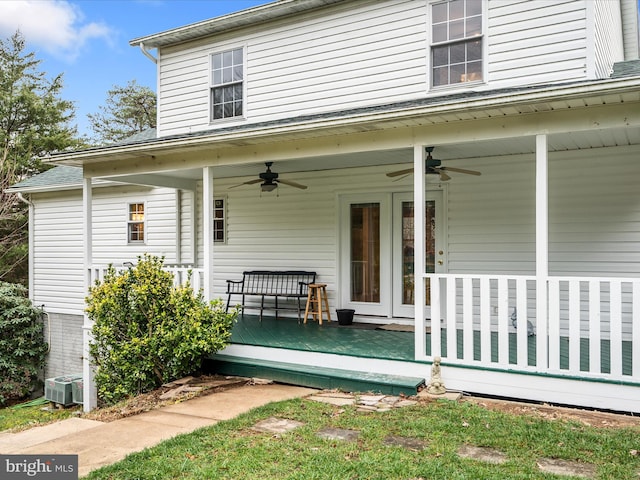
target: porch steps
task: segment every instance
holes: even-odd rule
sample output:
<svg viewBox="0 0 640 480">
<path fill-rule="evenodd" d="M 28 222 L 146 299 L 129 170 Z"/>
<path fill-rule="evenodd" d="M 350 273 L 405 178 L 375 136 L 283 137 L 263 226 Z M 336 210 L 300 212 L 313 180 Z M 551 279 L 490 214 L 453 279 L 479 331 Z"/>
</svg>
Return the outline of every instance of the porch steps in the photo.
<svg viewBox="0 0 640 480">
<path fill-rule="evenodd" d="M 409 377 L 330 368 L 240 357 L 221 354 L 215 354 L 207 359 L 207 369 L 218 374 L 269 379 L 277 382 L 321 389 L 337 389 L 350 392 L 372 392 L 393 395 L 414 395 L 418 392 L 418 388 L 425 383 L 425 379 L 416 377 Z"/>
</svg>

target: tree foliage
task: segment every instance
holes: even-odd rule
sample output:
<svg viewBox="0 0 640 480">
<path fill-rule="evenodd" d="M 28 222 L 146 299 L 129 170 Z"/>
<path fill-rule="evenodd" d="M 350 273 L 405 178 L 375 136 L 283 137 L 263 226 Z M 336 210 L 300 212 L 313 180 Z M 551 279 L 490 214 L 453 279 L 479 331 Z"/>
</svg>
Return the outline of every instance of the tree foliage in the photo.
<svg viewBox="0 0 640 480">
<path fill-rule="evenodd" d="M 124 86 L 115 86 L 108 91 L 104 106 L 99 107 L 100 112 L 95 114 L 87 114 L 97 142 L 103 144 L 114 143 L 125 139 L 135 134 L 156 126 L 156 95 L 150 88 L 136 84 L 136 80 L 131 80 Z"/>
<path fill-rule="evenodd" d="M 194 372 L 200 368 L 203 357 L 225 347 L 230 339 L 232 325 L 237 316 L 237 311 L 226 313 L 221 300 L 207 302 L 188 285 L 173 287 L 173 275 L 163 269 L 163 259 L 146 255 L 139 258 L 136 266 L 121 272 L 110 267 L 103 281 L 92 287 L 87 302 L 87 314 L 94 322 L 90 352 L 92 360 L 97 367 L 95 379 L 100 400 L 108 404 L 133 395 L 151 390 L 167 382 Z"/>
<path fill-rule="evenodd" d="M 42 312 L 33 306 L 31 302 L 27 297 L 27 289 L 22 285 L 0 282 L 0 407 L 9 402 L 22 399 L 29 395 L 39 384 L 39 376 L 44 366 L 45 356 L 47 349 L 43 334 L 43 325 L 41 319 Z"/>
<path fill-rule="evenodd" d="M 28 237 L 28 207 L 14 195 L 6 192 L 6 188 L 23 179 L 45 170 L 40 158 L 48 154 L 77 146 L 76 130 L 68 125 L 74 115 L 74 108 L 71 102 L 63 100 L 60 96 L 63 85 L 61 74 L 50 79 L 39 69 L 41 61 L 36 58 L 34 52 L 26 52 L 25 40 L 19 32 L 7 39 L 0 39 L 0 280 L 26 282 L 27 273 Z"/>
</svg>

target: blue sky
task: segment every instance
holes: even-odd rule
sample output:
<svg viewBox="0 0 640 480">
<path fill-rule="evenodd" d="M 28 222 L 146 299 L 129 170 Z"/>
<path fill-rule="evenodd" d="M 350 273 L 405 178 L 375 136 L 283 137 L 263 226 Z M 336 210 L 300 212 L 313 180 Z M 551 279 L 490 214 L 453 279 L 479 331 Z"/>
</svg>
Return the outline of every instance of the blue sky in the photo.
<svg viewBox="0 0 640 480">
<path fill-rule="evenodd" d="M 97 113 L 99 106 L 103 104 L 108 90 L 115 85 L 124 85 L 132 79 L 155 90 L 156 84 L 156 66 L 136 47 L 129 46 L 129 40 L 270 2 L 267 0 L 0 0 L 0 37 L 6 39 L 19 29 L 25 38 L 28 50 L 35 52 L 38 59 L 42 60 L 40 68 L 50 77 L 63 73 L 65 87 L 62 96 L 66 100 L 74 101 L 76 108 L 76 122 L 80 133 L 90 133 L 86 117 L 88 113 Z"/>
</svg>

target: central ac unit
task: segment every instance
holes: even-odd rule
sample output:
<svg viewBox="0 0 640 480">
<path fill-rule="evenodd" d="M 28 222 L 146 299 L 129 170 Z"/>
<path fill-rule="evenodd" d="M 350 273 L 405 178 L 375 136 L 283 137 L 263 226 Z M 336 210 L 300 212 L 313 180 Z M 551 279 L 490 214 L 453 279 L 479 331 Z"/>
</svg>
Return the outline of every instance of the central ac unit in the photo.
<svg viewBox="0 0 640 480">
<path fill-rule="evenodd" d="M 45 382 L 45 397 L 48 401 L 65 406 L 73 404 L 73 382 L 82 379 L 82 375 L 78 374 L 73 375 L 68 375 L 46 379 Z"/>
</svg>

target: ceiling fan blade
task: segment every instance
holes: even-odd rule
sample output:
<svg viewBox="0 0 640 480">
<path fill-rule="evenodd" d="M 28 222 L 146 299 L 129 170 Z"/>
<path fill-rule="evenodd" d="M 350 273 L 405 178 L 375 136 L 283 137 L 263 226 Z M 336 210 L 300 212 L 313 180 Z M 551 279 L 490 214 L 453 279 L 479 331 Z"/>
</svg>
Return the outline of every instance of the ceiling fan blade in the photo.
<svg viewBox="0 0 640 480">
<path fill-rule="evenodd" d="M 455 172 L 479 176 L 481 175 L 481 172 L 453 167 L 441 167 L 440 170 Z"/>
<path fill-rule="evenodd" d="M 288 180 L 280 179 L 280 178 L 275 181 L 279 183 L 280 183 L 297 188 L 301 189 L 305 189 L 309 188 L 305 185 L 304 185 Z"/>
<path fill-rule="evenodd" d="M 263 180 L 259 178 L 257 179 L 252 180 L 245 182 L 229 187 L 229 189 L 239 187 L 241 186 L 255 184 L 263 181 Z"/>
<path fill-rule="evenodd" d="M 391 172 L 386 174 L 386 176 L 391 177 L 399 176 L 408 174 L 413 173 L 413 168 L 408 169 Z"/>
</svg>

